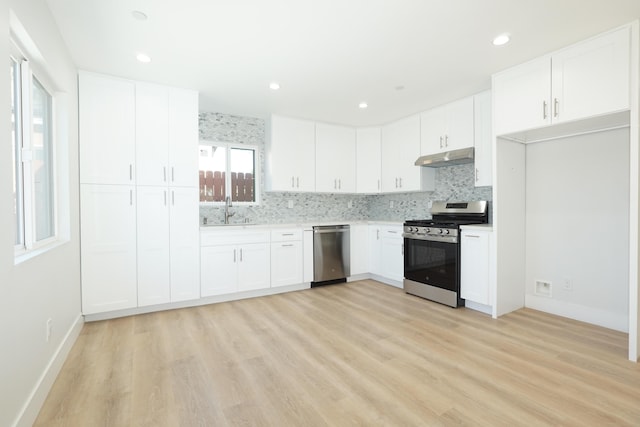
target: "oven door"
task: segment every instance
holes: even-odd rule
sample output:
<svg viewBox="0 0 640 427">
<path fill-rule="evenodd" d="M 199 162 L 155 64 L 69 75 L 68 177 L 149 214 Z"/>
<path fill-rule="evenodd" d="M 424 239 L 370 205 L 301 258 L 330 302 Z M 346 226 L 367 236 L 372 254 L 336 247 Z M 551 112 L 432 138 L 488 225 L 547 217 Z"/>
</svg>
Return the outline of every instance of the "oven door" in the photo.
<svg viewBox="0 0 640 427">
<path fill-rule="evenodd" d="M 405 237 L 404 242 L 405 251 L 404 256 L 404 278 L 417 282 L 428 284 L 436 287 L 458 292 L 459 262 L 459 247 L 458 243 L 431 241 L 409 238 Z"/>
</svg>

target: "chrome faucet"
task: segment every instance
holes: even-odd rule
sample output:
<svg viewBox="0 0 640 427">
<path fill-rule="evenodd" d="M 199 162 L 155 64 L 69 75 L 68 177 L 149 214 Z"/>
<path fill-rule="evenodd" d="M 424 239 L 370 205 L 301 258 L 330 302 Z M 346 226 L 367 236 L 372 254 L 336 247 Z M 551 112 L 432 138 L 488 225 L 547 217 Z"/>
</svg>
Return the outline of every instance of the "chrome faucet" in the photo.
<svg viewBox="0 0 640 427">
<path fill-rule="evenodd" d="M 229 218 L 234 215 L 235 215 L 235 212 L 229 212 L 229 208 L 233 206 L 232 204 L 231 197 L 227 196 L 225 200 L 224 224 L 229 224 Z"/>
</svg>

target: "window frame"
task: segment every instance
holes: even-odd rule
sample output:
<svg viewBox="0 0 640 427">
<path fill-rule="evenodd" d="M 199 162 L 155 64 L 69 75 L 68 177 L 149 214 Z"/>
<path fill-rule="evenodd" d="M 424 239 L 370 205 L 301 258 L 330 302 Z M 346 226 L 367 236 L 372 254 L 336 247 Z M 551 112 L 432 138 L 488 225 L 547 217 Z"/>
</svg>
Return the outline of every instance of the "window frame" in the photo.
<svg viewBox="0 0 640 427">
<path fill-rule="evenodd" d="M 32 63 L 29 58 L 20 47 L 19 41 L 11 34 L 9 56 L 11 61 L 17 64 L 19 94 L 16 107 L 19 111 L 19 117 L 16 117 L 16 130 L 18 142 L 12 141 L 16 147 L 13 161 L 17 170 L 16 175 L 18 175 L 15 202 L 21 209 L 16 206 L 16 215 L 21 214 L 21 221 L 16 217 L 14 224 L 16 236 L 22 237 L 14 239 L 14 255 L 17 261 L 24 256 L 37 253 L 44 249 L 57 243 L 60 239 L 59 228 L 57 151 L 56 98 L 56 92 L 51 85 L 51 81 L 46 71 Z M 48 135 L 47 144 L 48 155 L 46 160 L 48 165 L 48 195 L 50 202 L 48 219 L 51 223 L 51 229 L 50 236 L 37 240 L 36 192 L 35 188 L 36 182 L 35 170 L 32 163 L 34 150 L 33 142 L 33 95 L 34 79 L 48 96 L 49 108 L 47 118 L 49 122 L 46 130 Z M 12 86 L 16 81 L 11 81 Z"/>
<path fill-rule="evenodd" d="M 201 140 L 199 142 L 199 147 L 203 145 L 217 147 L 221 147 L 225 148 L 225 194 L 230 194 L 231 186 L 231 177 L 230 168 L 231 150 L 235 149 L 246 150 L 252 150 L 254 154 L 254 201 L 247 202 L 245 201 L 232 201 L 233 206 L 257 206 L 261 204 L 260 191 L 260 147 L 256 145 L 237 143 L 222 142 L 210 140 Z M 202 206 L 225 206 L 226 201 L 199 201 Z"/>
</svg>

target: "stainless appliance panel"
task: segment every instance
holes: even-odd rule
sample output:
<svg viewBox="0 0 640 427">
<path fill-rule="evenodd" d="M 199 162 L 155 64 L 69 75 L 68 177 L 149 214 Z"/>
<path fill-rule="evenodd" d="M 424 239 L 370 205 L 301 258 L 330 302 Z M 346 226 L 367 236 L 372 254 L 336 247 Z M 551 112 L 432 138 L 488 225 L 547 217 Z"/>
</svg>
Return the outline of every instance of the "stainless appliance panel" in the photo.
<svg viewBox="0 0 640 427">
<path fill-rule="evenodd" d="M 408 279 L 403 279 L 403 287 L 406 293 L 414 295 L 434 301 L 452 307 L 458 307 L 458 293 L 456 292 L 423 283 L 416 282 Z"/>
<path fill-rule="evenodd" d="M 314 267 L 314 277 L 313 282 L 324 282 L 345 279 L 350 275 L 350 227 L 347 225 L 338 225 L 336 226 L 317 226 L 313 227 Z"/>
</svg>

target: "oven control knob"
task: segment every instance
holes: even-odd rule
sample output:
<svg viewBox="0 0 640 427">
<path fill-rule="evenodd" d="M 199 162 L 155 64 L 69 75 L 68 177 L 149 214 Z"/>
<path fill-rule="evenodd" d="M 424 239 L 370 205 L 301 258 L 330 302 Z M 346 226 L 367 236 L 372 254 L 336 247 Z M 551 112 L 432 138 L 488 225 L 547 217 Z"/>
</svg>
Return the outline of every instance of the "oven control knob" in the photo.
<svg viewBox="0 0 640 427">
<path fill-rule="evenodd" d="M 448 229 L 443 230 L 446 232 L 443 234 L 450 234 L 450 230 Z"/>
</svg>

